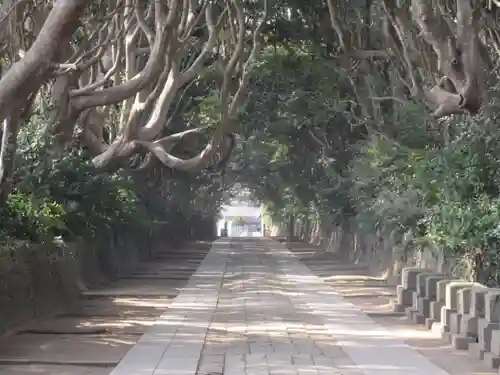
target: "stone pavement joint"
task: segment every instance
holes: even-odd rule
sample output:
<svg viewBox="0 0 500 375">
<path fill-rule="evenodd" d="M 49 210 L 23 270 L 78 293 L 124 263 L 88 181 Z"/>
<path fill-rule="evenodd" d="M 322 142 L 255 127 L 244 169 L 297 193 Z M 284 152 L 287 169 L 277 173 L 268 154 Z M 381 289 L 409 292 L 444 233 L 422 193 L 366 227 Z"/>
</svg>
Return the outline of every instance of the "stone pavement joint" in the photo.
<svg viewBox="0 0 500 375">
<path fill-rule="evenodd" d="M 265 239 L 254 238 L 215 241 L 211 250 L 183 290 L 173 301 L 170 307 L 142 337 L 110 375 L 333 375 L 337 374 L 354 375 L 364 374 L 371 375 L 403 374 L 408 375 L 449 375 L 445 371 L 395 337 L 349 302 L 344 299 L 300 262 L 283 244 Z"/>
</svg>

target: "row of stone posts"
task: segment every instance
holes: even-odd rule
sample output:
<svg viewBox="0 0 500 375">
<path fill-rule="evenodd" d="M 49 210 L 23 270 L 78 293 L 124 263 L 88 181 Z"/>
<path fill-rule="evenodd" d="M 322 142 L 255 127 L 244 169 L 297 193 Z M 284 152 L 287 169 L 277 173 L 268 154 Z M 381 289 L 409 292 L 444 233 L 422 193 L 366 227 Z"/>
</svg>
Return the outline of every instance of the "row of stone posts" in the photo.
<svg viewBox="0 0 500 375">
<path fill-rule="evenodd" d="M 428 328 L 439 332 L 444 340 L 448 341 L 455 348 L 461 350 L 467 350 L 472 357 L 486 362 L 491 368 L 498 369 L 500 365 L 500 289 L 488 288 L 478 283 L 460 280 L 454 277 L 422 268 L 410 267 L 403 269 L 401 283 L 397 288 L 397 300 L 392 307 L 398 312 L 405 312 L 408 318 L 417 324 L 425 324 Z"/>
</svg>

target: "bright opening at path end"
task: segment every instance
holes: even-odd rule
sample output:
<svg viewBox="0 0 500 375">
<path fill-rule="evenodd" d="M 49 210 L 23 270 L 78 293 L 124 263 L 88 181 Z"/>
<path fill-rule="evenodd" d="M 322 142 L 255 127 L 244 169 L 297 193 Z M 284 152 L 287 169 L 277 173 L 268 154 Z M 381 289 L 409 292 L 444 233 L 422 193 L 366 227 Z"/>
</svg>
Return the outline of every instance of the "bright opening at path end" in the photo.
<svg viewBox="0 0 500 375">
<path fill-rule="evenodd" d="M 219 236 L 238 237 L 259 237 L 263 235 L 263 228 L 261 214 L 261 209 L 259 206 L 239 205 L 235 205 L 226 205 L 222 207 L 221 219 L 218 222 L 217 228 Z"/>
</svg>

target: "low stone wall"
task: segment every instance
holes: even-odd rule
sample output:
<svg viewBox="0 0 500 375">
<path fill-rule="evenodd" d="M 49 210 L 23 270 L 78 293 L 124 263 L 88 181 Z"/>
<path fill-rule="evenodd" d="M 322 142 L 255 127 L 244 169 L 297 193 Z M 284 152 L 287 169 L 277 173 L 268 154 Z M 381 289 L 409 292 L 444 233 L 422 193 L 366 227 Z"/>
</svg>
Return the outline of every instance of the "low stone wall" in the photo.
<svg viewBox="0 0 500 375">
<path fill-rule="evenodd" d="M 393 311 L 398 312 L 404 312 L 408 318 L 417 324 L 424 324 L 429 328 L 440 334 L 444 341 L 451 343 L 456 350 L 468 350 L 469 355 L 476 359 L 482 360 L 493 369 L 498 369 L 500 365 L 500 289 L 488 288 L 483 285 L 458 278 L 448 274 L 417 267 L 407 267 L 402 270 L 401 278 L 397 290 L 397 299 L 393 304 Z"/>
<path fill-rule="evenodd" d="M 401 277 L 402 268 L 410 266 L 424 268 L 434 271 L 452 274 L 462 279 L 469 279 L 472 270 L 468 261 L 463 259 L 448 257 L 438 248 L 427 247 L 417 250 L 409 238 L 394 238 L 394 234 L 388 233 L 365 233 L 356 222 L 347 221 L 343 224 L 332 228 L 320 229 L 317 224 L 310 225 L 309 233 L 304 233 L 304 224 L 296 223 L 295 234 L 302 234 L 301 239 L 323 248 L 330 252 L 338 254 L 343 258 L 354 263 L 360 263 L 368 265 L 372 274 L 386 279 L 389 284 L 395 285 Z M 275 225 L 270 227 L 270 233 L 274 236 L 287 236 L 287 225 Z"/>
<path fill-rule="evenodd" d="M 66 308 L 88 287 L 108 282 L 126 272 L 136 264 L 138 260 L 150 257 L 155 247 L 155 243 L 163 247 L 169 243 L 163 239 L 142 240 L 142 245 L 137 245 L 138 241 L 131 242 L 117 237 L 112 239 L 108 245 L 94 246 L 81 240 L 73 243 L 59 243 L 40 245 L 19 241 L 11 242 L 0 248 L 0 335 L 4 333 L 9 329 L 34 317 L 39 317 L 47 313 L 53 313 Z"/>
<path fill-rule="evenodd" d="M 71 247 L 61 247 L 45 245 L 36 245 L 24 242 L 13 242 L 0 249 L 0 334 L 4 333 L 7 329 L 20 323 L 34 316 L 38 316 L 49 309 L 54 310 L 64 308 L 65 303 L 78 293 L 78 283 L 70 278 L 78 267 Z"/>
</svg>

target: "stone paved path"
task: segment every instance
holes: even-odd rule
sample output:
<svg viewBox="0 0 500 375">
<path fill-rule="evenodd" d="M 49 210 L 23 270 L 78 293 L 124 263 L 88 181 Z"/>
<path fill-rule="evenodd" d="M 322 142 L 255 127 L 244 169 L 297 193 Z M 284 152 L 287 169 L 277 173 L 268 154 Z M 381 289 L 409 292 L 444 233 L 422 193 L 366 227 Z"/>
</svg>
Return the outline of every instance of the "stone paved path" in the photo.
<svg viewBox="0 0 500 375">
<path fill-rule="evenodd" d="M 358 375 L 448 375 L 445 371 L 431 362 L 360 311 L 358 307 L 347 301 L 315 275 L 281 244 L 263 239 L 233 239 L 229 242 L 222 240 L 217 241 L 183 291 L 175 299 L 170 307 L 127 354 L 111 374 L 122 375 L 308 375 L 338 374 Z"/>
</svg>

